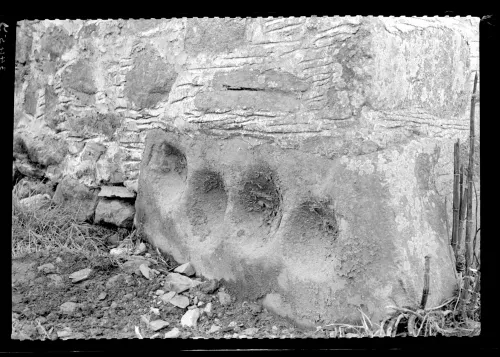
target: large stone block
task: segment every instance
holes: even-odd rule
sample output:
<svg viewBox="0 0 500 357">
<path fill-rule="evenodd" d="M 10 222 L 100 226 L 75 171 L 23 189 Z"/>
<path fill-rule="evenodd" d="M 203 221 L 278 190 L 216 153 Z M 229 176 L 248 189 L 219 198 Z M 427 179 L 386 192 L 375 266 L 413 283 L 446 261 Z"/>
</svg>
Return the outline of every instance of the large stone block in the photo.
<svg viewBox="0 0 500 357">
<path fill-rule="evenodd" d="M 86 105 L 95 104 L 95 94 L 97 91 L 93 72 L 93 68 L 87 59 L 82 59 L 77 62 L 67 67 L 64 72 L 62 80 L 64 87 L 70 90 L 79 100 L 82 104 Z"/>
<path fill-rule="evenodd" d="M 41 42 L 42 52 L 48 54 L 50 61 L 61 59 L 60 58 L 74 43 L 74 39 L 64 28 L 57 26 L 50 26 L 43 35 Z"/>
<path fill-rule="evenodd" d="M 177 76 L 174 66 L 164 61 L 159 55 L 157 51 L 152 48 L 148 47 L 137 54 L 134 58 L 134 64 L 133 69 L 128 72 L 126 76 L 126 80 L 125 93 L 129 100 L 139 108 L 152 108 L 159 102 L 167 98 L 174 82 Z"/>
<path fill-rule="evenodd" d="M 14 152 L 18 151 L 21 154 L 26 154 L 30 162 L 41 166 L 46 167 L 59 164 L 63 161 L 68 149 L 67 143 L 60 137 L 51 133 L 41 131 L 37 132 L 21 131 L 15 135 L 15 145 Z"/>
<path fill-rule="evenodd" d="M 95 223 L 100 224 L 100 223 L 111 224 L 117 226 L 117 227 L 130 228 L 132 227 L 135 211 L 134 205 L 129 202 L 122 200 L 100 199 L 95 211 Z"/>
<path fill-rule="evenodd" d="M 223 60 L 199 60 L 206 68 L 196 67 L 198 81 L 191 91 L 184 88 L 183 97 L 191 97 L 196 111 L 187 104 L 167 130 L 154 129 L 148 134 L 140 170 L 135 221 L 152 243 L 181 261 L 189 260 L 200 274 L 210 278 L 224 279 L 236 296 L 243 299 L 261 299 L 266 307 L 301 324 L 311 326 L 337 321 L 355 321 L 360 318 L 359 307 L 376 322 L 389 314 L 388 305 L 418 305 L 422 294 L 425 257 L 431 256 L 431 293 L 428 305 L 435 306 L 452 295 L 456 284 L 452 259 L 449 254 L 447 224 L 449 218 L 444 199 L 450 195 L 443 188 L 451 184 L 453 140 L 467 138 L 468 123 L 466 119 L 469 67 L 467 41 L 450 26 L 409 20 L 404 23 L 381 19 L 334 19 L 280 19 L 256 21 L 246 25 L 248 45 L 238 43 L 223 55 L 224 40 L 220 43 Z M 204 36 L 198 25 L 190 25 L 195 36 Z M 433 64 L 435 60 L 442 64 L 440 71 Z"/>
<path fill-rule="evenodd" d="M 253 147 L 243 139 L 235 138 L 223 141 L 208 137 L 169 133 L 157 129 L 148 136 L 139 182 L 136 221 L 152 242 L 181 261 L 190 260 L 200 274 L 210 278 L 225 279 L 239 298 L 263 299 L 268 307 L 305 325 L 347 319 L 352 321 L 359 317 L 358 306 L 366 310 L 375 319 L 383 317 L 387 305 L 416 305 L 421 297 L 425 256 L 431 256 L 431 296 L 428 305 L 437 305 L 442 298 L 451 296 L 455 284 L 452 261 L 448 255 L 445 206 L 432 181 L 432 173 L 440 158 L 440 147 L 446 143 L 428 139 L 414 141 L 407 145 L 356 157 L 347 157 L 334 161 L 297 150 L 287 150 L 268 143 Z"/>
<path fill-rule="evenodd" d="M 66 176 L 58 185 L 55 193 L 53 197 L 53 201 L 58 204 L 63 204 L 75 208 L 77 211 L 77 220 L 82 221 L 88 221 L 92 222 L 96 206 L 98 202 L 98 193 L 95 189 L 89 188 L 75 179 Z"/>
</svg>

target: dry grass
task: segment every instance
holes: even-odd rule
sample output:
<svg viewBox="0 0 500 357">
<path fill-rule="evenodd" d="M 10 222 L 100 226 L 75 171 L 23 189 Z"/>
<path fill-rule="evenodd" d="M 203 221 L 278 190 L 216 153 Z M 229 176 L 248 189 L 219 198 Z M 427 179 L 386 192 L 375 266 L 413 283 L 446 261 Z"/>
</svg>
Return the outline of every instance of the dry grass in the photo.
<svg viewBox="0 0 500 357">
<path fill-rule="evenodd" d="M 100 256 L 107 255 L 108 251 L 104 243 L 106 238 L 116 233 L 116 231 L 105 227 L 80 222 L 76 220 L 77 214 L 80 207 L 68 205 L 58 205 L 51 202 L 39 207 L 31 207 L 20 204 L 15 187 L 12 194 L 12 258 L 17 258 L 27 254 L 43 250 L 62 249 L 88 256 Z M 28 197 L 32 196 L 35 192 L 30 192 Z"/>
<path fill-rule="evenodd" d="M 472 269 L 469 276 L 461 278 L 460 288 L 455 292 L 454 296 L 435 307 L 426 309 L 389 306 L 394 312 L 379 324 L 374 324 L 362 310 L 358 309 L 361 315 L 360 324 L 356 325 L 341 323 L 333 323 L 317 329 L 330 330 L 330 337 L 345 337 L 349 338 L 374 337 L 403 337 L 454 336 L 477 336 L 481 333 L 480 314 L 480 299 L 479 286 L 480 282 L 477 276 L 477 271 Z M 459 309 L 461 293 L 464 279 L 471 279 L 471 296 L 473 291 L 477 291 L 476 300 L 472 297 L 464 303 L 464 310 Z"/>
</svg>

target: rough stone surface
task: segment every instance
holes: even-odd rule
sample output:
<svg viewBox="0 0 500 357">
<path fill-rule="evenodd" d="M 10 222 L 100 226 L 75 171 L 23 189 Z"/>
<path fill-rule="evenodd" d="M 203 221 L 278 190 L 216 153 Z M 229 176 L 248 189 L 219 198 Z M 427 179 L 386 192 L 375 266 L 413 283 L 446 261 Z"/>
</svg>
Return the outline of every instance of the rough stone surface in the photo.
<svg viewBox="0 0 500 357">
<path fill-rule="evenodd" d="M 136 273 L 134 274 L 141 275 L 141 268 L 140 270 L 141 265 L 149 266 L 152 263 L 148 260 L 144 259 L 130 259 L 121 266 L 122 270 L 130 274 Z"/>
<path fill-rule="evenodd" d="M 46 263 L 48 264 L 44 264 L 36 268 L 40 271 L 45 274 L 49 274 L 54 272 L 55 270 L 55 266 L 51 263 Z"/>
<path fill-rule="evenodd" d="M 176 294 L 176 292 L 175 291 L 171 291 L 167 293 L 166 293 L 161 296 L 161 300 L 166 303 L 170 301 Z"/>
<path fill-rule="evenodd" d="M 474 72 L 478 67 L 478 18 L 375 18 L 357 16 L 321 18 L 176 19 L 151 21 L 100 20 L 96 21 L 69 20 L 21 21 L 17 30 L 15 110 L 14 121 L 16 170 L 21 174 L 60 182 L 70 176 L 88 188 L 121 184 L 137 192 L 135 221 L 152 243 L 179 261 L 190 261 L 200 275 L 228 282 L 236 298 L 263 298 L 263 306 L 306 325 L 359 318 L 360 306 L 375 321 L 388 314 L 387 305 L 414 305 L 422 292 L 424 255 L 431 255 L 431 295 L 428 305 L 437 304 L 452 291 L 452 264 L 446 254 L 448 235 L 446 222 L 451 223 L 451 191 L 453 176 L 453 141 L 468 142 L 470 96 Z M 477 106 L 476 139 L 479 144 L 479 114 Z M 479 180 L 475 183 L 480 200 Z"/>
<path fill-rule="evenodd" d="M 126 281 L 130 279 L 130 276 L 126 274 L 118 274 L 114 276 L 110 278 L 109 278 L 105 285 L 108 290 L 112 289 L 121 281 Z"/>
<path fill-rule="evenodd" d="M 47 194 L 36 194 L 36 195 L 22 199 L 19 201 L 20 205 L 25 207 L 29 209 L 39 209 L 43 206 L 50 204 L 51 200 L 50 196 Z"/>
<path fill-rule="evenodd" d="M 84 280 L 87 279 L 92 272 L 93 270 L 90 268 L 87 268 L 80 270 L 69 275 L 69 278 L 73 281 L 71 282 L 76 283 Z"/>
<path fill-rule="evenodd" d="M 193 266 L 188 262 L 188 263 L 183 264 L 178 267 L 174 269 L 174 272 L 182 274 L 187 276 L 191 276 L 195 274 L 195 270 Z"/>
<path fill-rule="evenodd" d="M 98 195 L 99 197 L 116 198 L 135 198 L 135 194 L 134 193 L 129 191 L 126 187 L 114 186 L 102 186 L 100 191 Z"/>
<path fill-rule="evenodd" d="M 167 301 L 171 304 L 180 308 L 186 308 L 189 304 L 189 298 L 185 296 L 180 295 L 176 295 Z"/>
<path fill-rule="evenodd" d="M 180 274 L 176 273 L 171 273 L 166 276 L 164 286 L 165 290 L 170 290 L 175 292 L 180 293 L 187 290 L 192 288 L 200 284 L 199 282 L 191 279 Z"/>
<path fill-rule="evenodd" d="M 169 325 L 169 322 L 162 320 L 154 320 L 156 321 L 152 321 L 149 323 L 149 327 L 154 331 L 158 331 Z"/>
<path fill-rule="evenodd" d="M 78 306 L 78 304 L 74 302 L 65 302 L 60 306 L 60 310 L 62 313 L 69 314 L 74 313 Z"/>
<path fill-rule="evenodd" d="M 95 223 L 105 223 L 112 224 L 118 227 L 131 228 L 133 222 L 135 211 L 134 207 L 131 203 L 122 201 L 116 200 L 101 199 L 97 205 L 95 212 Z"/>
<path fill-rule="evenodd" d="M 229 305 L 231 302 L 231 296 L 228 294 L 224 292 L 221 291 L 217 293 L 219 301 L 222 306 L 227 305 Z"/>
<path fill-rule="evenodd" d="M 26 177 L 18 181 L 14 189 L 18 198 L 21 199 L 26 198 L 31 195 L 38 194 L 48 194 L 51 198 L 54 194 L 52 185 L 46 184 L 39 181 L 30 179 Z"/>
<path fill-rule="evenodd" d="M 165 333 L 164 338 L 176 338 L 180 336 L 180 330 L 178 328 L 174 328 L 168 332 Z"/>
<path fill-rule="evenodd" d="M 132 70 L 127 73 L 126 79 L 125 94 L 134 105 L 138 108 L 149 108 L 153 107 L 161 101 L 166 99 L 177 76 L 173 65 L 163 60 L 157 50 L 150 47 L 136 51 L 139 53 L 134 57 L 134 66 Z"/>
<path fill-rule="evenodd" d="M 54 202 L 60 204 L 67 204 L 75 206 L 78 210 L 76 219 L 80 221 L 92 221 L 94 216 L 94 211 L 98 201 L 97 192 L 93 189 L 88 187 L 77 180 L 70 177 L 65 177 L 59 184 L 56 189 L 53 199 Z"/>
<path fill-rule="evenodd" d="M 49 281 L 49 286 L 52 285 L 56 287 L 64 286 L 63 279 L 60 275 L 54 274 L 50 274 L 47 276 L 51 281 L 50 283 Z"/>
<path fill-rule="evenodd" d="M 195 327 L 197 326 L 197 322 L 200 316 L 200 314 L 199 309 L 195 308 L 196 309 L 189 310 L 182 316 L 181 320 L 181 324 L 182 326 L 191 327 Z"/>
</svg>

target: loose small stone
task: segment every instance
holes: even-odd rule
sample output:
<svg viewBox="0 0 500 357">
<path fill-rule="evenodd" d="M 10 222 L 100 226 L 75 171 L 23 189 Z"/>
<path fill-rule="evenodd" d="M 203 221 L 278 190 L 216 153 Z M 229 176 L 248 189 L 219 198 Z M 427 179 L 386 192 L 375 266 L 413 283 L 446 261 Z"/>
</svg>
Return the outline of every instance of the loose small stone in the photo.
<svg viewBox="0 0 500 357">
<path fill-rule="evenodd" d="M 203 311 L 208 315 L 210 315 L 212 312 L 212 304 L 210 301 L 205 307 Z"/>
<path fill-rule="evenodd" d="M 51 273 L 55 271 L 55 267 L 52 263 L 49 263 L 42 265 L 37 268 L 37 269 L 45 274 L 47 274 Z"/>
<path fill-rule="evenodd" d="M 149 327 L 154 331 L 157 331 L 169 325 L 169 322 L 162 320 L 156 320 L 149 323 Z"/>
<path fill-rule="evenodd" d="M 181 295 L 177 295 L 173 297 L 168 301 L 173 305 L 182 308 L 186 308 L 189 304 L 189 298 L 185 296 Z"/>
<path fill-rule="evenodd" d="M 64 302 L 60 307 L 60 311 L 66 314 L 70 314 L 74 312 L 78 306 L 78 304 L 74 302 Z"/>
<path fill-rule="evenodd" d="M 221 305 L 226 306 L 224 305 L 228 305 L 231 303 L 231 299 L 230 295 L 224 292 L 220 291 L 219 290 L 218 295 L 219 301 Z"/>
<path fill-rule="evenodd" d="M 181 320 L 181 324 L 182 326 L 191 327 L 195 327 L 197 324 L 198 319 L 200 315 L 199 309 L 192 309 L 194 310 L 189 310 L 182 316 Z"/>
<path fill-rule="evenodd" d="M 222 329 L 221 328 L 221 327 L 214 324 L 212 324 L 211 329 L 210 327 L 209 333 L 214 333 Z"/>
<path fill-rule="evenodd" d="M 173 329 L 166 333 L 165 334 L 164 338 L 176 338 L 180 336 L 180 332 L 178 328 L 173 328 Z"/>
<path fill-rule="evenodd" d="M 184 264 L 183 264 L 174 269 L 174 272 L 182 274 L 187 276 L 191 276 L 195 274 L 195 271 L 193 266 L 189 262 Z"/>
<path fill-rule="evenodd" d="M 69 274 L 69 278 L 74 282 L 72 283 L 78 283 L 76 282 L 82 281 L 88 278 L 92 271 L 92 269 L 90 268 L 86 268 L 73 273 L 70 276 Z"/>
</svg>

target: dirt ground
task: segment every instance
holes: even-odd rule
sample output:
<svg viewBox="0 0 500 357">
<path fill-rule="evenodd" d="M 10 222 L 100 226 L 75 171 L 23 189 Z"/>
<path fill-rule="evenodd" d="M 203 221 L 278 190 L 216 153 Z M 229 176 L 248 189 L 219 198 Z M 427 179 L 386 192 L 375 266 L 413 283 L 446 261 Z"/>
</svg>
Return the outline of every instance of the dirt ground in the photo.
<svg viewBox="0 0 500 357">
<path fill-rule="evenodd" d="M 32 253 L 12 261 L 12 339 L 32 339 L 36 340 L 122 338 L 165 338 L 165 333 L 177 328 L 180 333 L 177 338 L 279 338 L 330 337 L 329 330 L 307 331 L 299 329 L 290 322 L 268 312 L 257 303 L 248 301 L 235 301 L 233 297 L 230 302 L 222 305 L 218 295 L 219 291 L 225 292 L 224 284 L 219 281 L 217 289 L 204 293 L 200 287 L 209 286 L 215 281 L 205 283 L 179 294 L 189 297 L 189 305 L 200 304 L 200 309 L 205 308 L 208 303 L 212 303 L 212 313 L 201 313 L 196 327 L 181 326 L 181 318 L 189 308 L 180 308 L 161 300 L 156 290 L 164 289 L 163 284 L 170 267 L 160 262 L 156 252 L 150 248 L 147 252 L 152 262 L 150 268 L 162 271 L 149 280 L 142 274 L 125 270 L 105 256 L 90 259 L 64 250 Z M 76 283 L 71 280 L 69 274 L 90 267 L 92 271 L 88 278 Z M 156 320 L 164 320 L 169 324 L 155 332 L 148 323 Z M 54 266 L 43 269 L 37 268 L 49 263 Z M 221 328 L 215 332 L 209 332 L 217 327 Z"/>
</svg>

